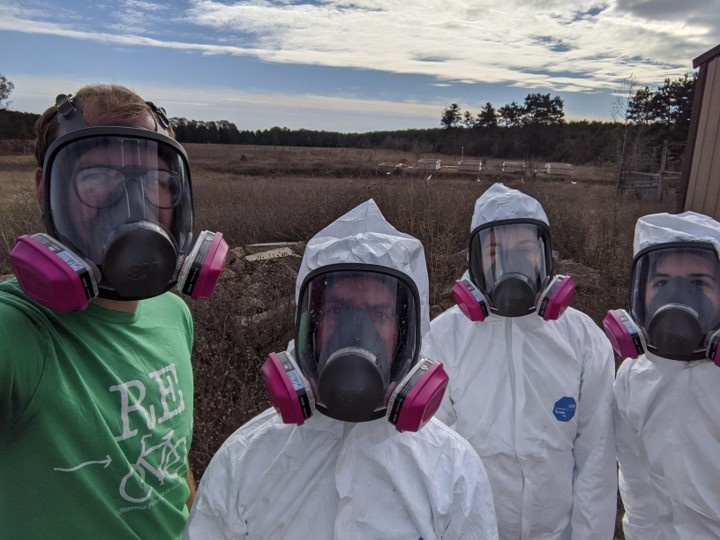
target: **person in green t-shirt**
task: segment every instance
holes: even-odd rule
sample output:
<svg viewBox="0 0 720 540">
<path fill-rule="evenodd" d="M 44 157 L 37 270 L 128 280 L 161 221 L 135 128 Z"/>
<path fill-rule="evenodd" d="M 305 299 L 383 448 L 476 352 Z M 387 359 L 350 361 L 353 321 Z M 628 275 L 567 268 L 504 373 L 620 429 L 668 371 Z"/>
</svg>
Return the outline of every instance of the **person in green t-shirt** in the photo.
<svg viewBox="0 0 720 540">
<path fill-rule="evenodd" d="M 193 244 L 193 208 L 189 167 L 184 148 L 175 141 L 165 111 L 120 85 L 94 85 L 81 88 L 75 96 L 61 95 L 37 122 L 35 182 L 47 232 L 19 237 L 9 257 L 16 278 L 0 284 L 0 534 L 5 539 L 48 538 L 180 538 L 195 488 L 187 458 L 192 439 L 193 387 L 191 361 L 193 325 L 187 304 L 170 290 L 176 287 L 194 299 L 209 297 L 225 260 L 227 245 L 220 234 L 203 231 Z"/>
</svg>

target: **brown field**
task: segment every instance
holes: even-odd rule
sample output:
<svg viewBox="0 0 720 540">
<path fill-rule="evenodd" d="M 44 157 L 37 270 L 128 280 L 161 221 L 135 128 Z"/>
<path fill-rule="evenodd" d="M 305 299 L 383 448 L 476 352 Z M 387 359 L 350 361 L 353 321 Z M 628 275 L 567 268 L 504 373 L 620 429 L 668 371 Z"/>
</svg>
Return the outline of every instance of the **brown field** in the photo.
<svg viewBox="0 0 720 540">
<path fill-rule="evenodd" d="M 559 272 L 574 275 L 578 287 L 574 306 L 588 313 L 598 324 L 609 308 L 625 307 L 635 221 L 643 214 L 675 210 L 676 193 L 666 193 L 663 202 L 640 199 L 633 193 L 616 194 L 614 168 L 577 166 L 573 178 L 507 175 L 497 172 L 501 161 L 487 160 L 482 173 L 465 173 L 454 170 L 426 171 L 407 169 L 400 173 L 376 165 L 382 162 L 397 163 L 402 157 L 414 162 L 421 158 L 439 159 L 453 165 L 460 158 L 373 150 L 200 145 L 187 145 L 193 177 L 197 229 L 220 230 L 233 250 L 212 300 L 190 303 L 196 324 L 195 371 L 196 379 L 195 434 L 190 457 L 198 479 L 221 442 L 245 421 L 268 406 L 259 368 L 269 352 L 283 350 L 292 337 L 294 283 L 303 245 L 316 231 L 359 203 L 373 197 L 390 223 L 424 241 L 431 282 L 432 316 L 453 304 L 449 288 L 465 269 L 466 246 L 474 200 L 497 180 L 531 195 L 542 203 L 550 219 L 555 250 L 559 251 Z M 7 255 L 18 235 L 42 230 L 33 188 L 34 159 L 27 155 L 0 155 L 0 275 L 10 273 Z M 298 241 L 297 256 L 262 262 L 246 262 L 244 246 L 257 242 Z M 542 163 L 530 164 L 530 168 L 542 167 Z"/>
</svg>

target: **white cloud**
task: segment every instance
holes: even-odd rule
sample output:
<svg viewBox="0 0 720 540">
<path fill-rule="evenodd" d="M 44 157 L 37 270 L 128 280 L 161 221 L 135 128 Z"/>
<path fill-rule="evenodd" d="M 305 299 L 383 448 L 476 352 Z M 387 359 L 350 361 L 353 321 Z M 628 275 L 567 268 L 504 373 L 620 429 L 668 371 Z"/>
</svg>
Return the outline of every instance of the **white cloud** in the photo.
<svg viewBox="0 0 720 540">
<path fill-rule="evenodd" d="M 578 90 L 578 84 L 566 86 L 556 73 L 578 72 L 596 88 L 612 86 L 632 72 L 645 81 L 658 81 L 667 76 L 691 71 L 690 55 L 700 53 L 714 44 L 710 40 L 711 23 L 702 22 L 679 24 L 676 16 L 650 19 L 611 6 L 601 10 L 595 1 L 529 1 L 519 0 L 455 2 L 425 0 L 408 3 L 404 0 L 359 0 L 351 3 L 332 0 L 317 4 L 270 4 L 266 2 L 223 3 L 210 0 L 195 0 L 187 16 L 196 24 L 208 27 L 247 43 L 254 41 L 258 47 L 257 55 L 268 61 L 379 69 L 393 72 L 432 75 L 445 80 L 463 79 L 478 82 L 508 83 L 531 87 L 539 84 L 557 90 Z M 438 58 L 441 50 L 443 60 L 428 63 L 425 58 Z M 694 8 L 685 5 L 687 14 Z"/>
<path fill-rule="evenodd" d="M 140 0 L 120 0 L 118 8 L 113 10 L 111 22 L 108 26 L 109 29 L 125 33 L 132 33 L 136 34 L 143 33 L 154 33 L 154 28 L 161 28 L 167 19 L 170 8 L 166 5 L 158 3 Z"/>
<path fill-rule="evenodd" d="M 401 101 L 358 99 L 340 92 L 363 92 L 329 80 L 327 91 L 306 95 L 213 87 L 200 89 L 201 81 L 192 81 L 193 87 L 146 85 L 139 79 L 149 73 L 139 73 L 137 81 L 120 81 L 166 107 L 170 115 L 202 120 L 231 120 L 241 129 L 265 129 L 273 125 L 292 128 L 327 129 L 346 132 L 436 126 L 446 104 L 455 102 L 476 113 L 490 97 L 481 94 L 468 98 L 467 84 L 489 83 L 522 91 L 551 91 L 580 96 L 615 93 L 630 76 L 638 86 L 659 84 L 667 77 L 676 77 L 692 70 L 691 60 L 717 44 L 720 10 L 708 8 L 718 0 L 684 2 L 680 11 L 674 0 L 401 0 L 256 0 L 240 1 L 190 0 L 183 10 L 170 3 L 141 0 L 105 0 L 75 11 L 74 4 L 50 0 L 0 0 L 0 30 L 55 36 L 152 53 L 148 48 L 166 49 L 194 55 L 244 56 L 268 63 L 310 65 L 377 70 L 392 73 L 430 76 L 434 80 L 422 82 L 443 95 L 424 104 Z M 11 97 L 13 109 L 40 112 L 53 102 L 56 91 L 72 92 L 88 81 L 47 79 L 12 73 L 16 89 Z M 577 115 L 566 106 L 566 119 L 592 118 L 590 114 Z M 578 99 L 573 102 L 583 107 L 588 102 Z M 522 92 L 509 92 L 514 100 Z"/>
<path fill-rule="evenodd" d="M 193 0 L 186 11 L 164 9 L 164 3 L 135 0 L 123 0 L 113 11 L 117 18 L 107 28 L 88 31 L 88 21 L 66 9 L 48 14 L 0 1 L 0 29 L 63 36 L 77 39 L 131 46 L 161 47 L 199 53 L 252 56 L 270 62 L 381 70 L 394 73 L 427 75 L 437 78 L 441 84 L 460 81 L 505 84 L 525 88 L 546 88 L 558 92 L 585 92 L 616 88 L 631 73 L 640 84 L 651 84 L 692 71 L 691 59 L 715 45 L 720 9 L 708 10 L 707 0 L 696 3 L 682 3 L 683 22 L 671 0 L 608 0 L 601 4 L 596 0 L 418 0 L 328 0 L 313 3 L 255 0 L 240 2 Z M 167 40 L 157 37 L 159 31 L 168 32 L 176 20 L 183 22 L 183 39 Z M 186 39 L 196 31 L 197 39 Z"/>
</svg>

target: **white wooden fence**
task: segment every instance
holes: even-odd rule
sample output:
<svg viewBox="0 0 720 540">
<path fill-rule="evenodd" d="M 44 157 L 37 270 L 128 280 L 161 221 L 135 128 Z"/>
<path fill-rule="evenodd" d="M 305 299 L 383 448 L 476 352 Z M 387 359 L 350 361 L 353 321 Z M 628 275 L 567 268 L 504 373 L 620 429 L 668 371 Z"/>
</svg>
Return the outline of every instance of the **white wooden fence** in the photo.
<svg viewBox="0 0 720 540">
<path fill-rule="evenodd" d="M 502 165 L 502 172 L 509 173 L 524 173 L 526 168 L 525 162 L 519 161 L 505 161 Z"/>
<path fill-rule="evenodd" d="M 545 162 L 545 174 L 551 175 L 568 176 L 573 175 L 574 170 L 574 166 L 570 164 L 566 163 L 552 162 Z"/>
</svg>

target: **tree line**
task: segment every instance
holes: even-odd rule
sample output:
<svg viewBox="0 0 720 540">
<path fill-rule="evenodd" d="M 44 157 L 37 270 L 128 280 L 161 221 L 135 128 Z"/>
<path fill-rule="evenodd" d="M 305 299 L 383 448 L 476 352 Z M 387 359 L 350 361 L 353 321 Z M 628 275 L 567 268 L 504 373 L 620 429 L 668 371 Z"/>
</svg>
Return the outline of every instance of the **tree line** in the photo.
<svg viewBox="0 0 720 540">
<path fill-rule="evenodd" d="M 441 127 L 447 129 L 462 127 L 470 129 L 477 128 L 493 128 L 499 125 L 510 128 L 532 125 L 562 125 L 564 121 L 564 101 L 558 96 L 552 97 L 548 94 L 531 93 L 526 96 L 523 106 L 514 101 L 497 109 L 489 101 L 484 105 L 479 113 L 475 115 L 468 110 L 463 113 L 457 104 L 453 103 L 443 111 L 440 121 Z"/>
<path fill-rule="evenodd" d="M 619 100 L 616 117 L 612 122 L 589 121 L 565 121 L 564 102 L 560 97 L 547 94 L 529 93 L 522 104 L 515 102 L 496 107 L 488 101 L 477 114 L 452 103 L 441 112 L 439 127 L 431 128 L 350 133 L 277 127 L 261 130 L 241 130 L 233 123 L 226 120 L 206 121 L 175 117 L 170 119 L 179 141 L 186 143 L 239 144 L 279 146 L 381 148 L 410 153 L 433 153 L 502 158 L 531 158 L 578 163 L 617 162 L 631 140 L 632 145 L 659 145 L 664 141 L 683 144 L 687 140 L 696 77 L 694 73 L 674 80 L 668 78 L 657 88 L 634 88 L 629 81 L 625 97 Z M 39 115 L 8 110 L 8 99 L 15 86 L 0 73 L 0 139 L 33 139 L 33 126 Z"/>
</svg>

